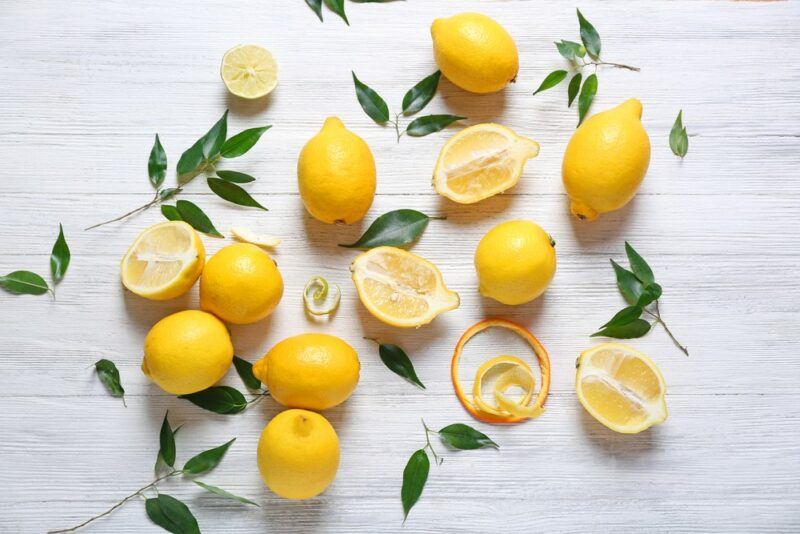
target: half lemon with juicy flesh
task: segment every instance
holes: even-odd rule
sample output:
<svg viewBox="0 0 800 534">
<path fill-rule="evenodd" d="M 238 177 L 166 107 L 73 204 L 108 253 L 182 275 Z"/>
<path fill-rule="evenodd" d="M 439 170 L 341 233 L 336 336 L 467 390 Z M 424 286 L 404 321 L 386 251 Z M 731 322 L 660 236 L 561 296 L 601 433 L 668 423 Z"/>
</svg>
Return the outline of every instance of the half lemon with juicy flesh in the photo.
<svg viewBox="0 0 800 534">
<path fill-rule="evenodd" d="M 637 433 L 666 420 L 668 413 L 665 401 L 666 384 L 656 364 L 649 358 L 632 347 L 617 343 L 605 343 L 583 352 L 577 362 L 576 390 L 581 403 L 588 412 L 601 423 L 610 429 L 622 433 Z"/>
<path fill-rule="evenodd" d="M 269 51 L 258 45 L 249 44 L 247 45 L 239 45 L 227 51 L 223 57 L 221 68 L 221 76 L 227 88 L 233 95 L 247 99 L 256 99 L 267 95 L 277 86 L 277 63 Z"/>
<path fill-rule="evenodd" d="M 197 280 L 203 269 L 205 262 L 205 249 L 197 232 L 187 223 L 180 221 L 168 221 L 148 228 L 139 235 L 121 261 L 121 277 L 124 286 L 137 295 L 154 300 L 165 300 L 177 297 L 188 291 Z"/>
<path fill-rule="evenodd" d="M 457 134 L 446 143 L 441 151 L 434 170 L 433 183 L 436 192 L 458 203 L 467 204 L 474 203 L 505 191 L 518 183 L 525 163 L 539 154 L 539 144 L 531 139 L 519 136 L 508 128 L 498 124 L 486 123 L 468 127 Z"/>
<path fill-rule="evenodd" d="M 359 297 L 364 306 L 378 319 L 393 326 L 402 327 L 417 327 L 428 323 L 441 313 L 457 308 L 460 302 L 458 294 L 448 289 L 444 284 L 441 273 L 435 265 L 422 257 L 399 248 L 385 246 L 372 249 L 356 257 L 350 268 Z"/>
<path fill-rule="evenodd" d="M 467 411 L 478 420 L 490 423 L 516 423 L 537 417 L 544 411 L 543 405 L 549 393 L 550 381 L 550 363 L 548 354 L 537 338 L 521 325 L 502 319 L 486 319 L 475 324 L 464 333 L 457 343 L 451 363 L 451 376 L 457 397 Z M 459 372 L 465 347 L 470 340 L 478 334 L 496 326 L 517 335 L 532 349 L 537 359 L 541 375 L 541 386 L 535 395 L 536 380 L 530 365 L 524 360 L 516 356 L 504 355 L 493 357 L 479 366 L 474 379 L 471 399 L 467 396 L 460 380 Z"/>
</svg>

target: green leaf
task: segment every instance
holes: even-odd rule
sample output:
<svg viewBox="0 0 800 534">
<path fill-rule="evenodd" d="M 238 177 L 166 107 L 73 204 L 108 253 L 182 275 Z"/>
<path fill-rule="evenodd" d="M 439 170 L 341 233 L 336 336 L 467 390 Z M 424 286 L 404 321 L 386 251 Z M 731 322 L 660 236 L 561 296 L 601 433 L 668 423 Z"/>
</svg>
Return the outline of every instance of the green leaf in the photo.
<svg viewBox="0 0 800 534">
<path fill-rule="evenodd" d="M 32 272 L 21 270 L 12 272 L 4 276 L 0 276 L 0 287 L 12 293 L 19 294 L 41 295 L 49 291 L 50 288 L 42 277 Z"/>
<path fill-rule="evenodd" d="M 59 234 L 51 252 L 50 263 L 52 279 L 55 284 L 62 280 L 68 268 L 70 262 L 71 256 L 70 250 L 66 242 L 63 231 L 63 226 L 59 223 Z"/>
<path fill-rule="evenodd" d="M 181 219 L 189 224 L 198 231 L 217 237 L 225 237 L 219 233 L 205 213 L 195 204 L 187 200 L 177 200 L 176 207 L 180 215 Z"/>
<path fill-rule="evenodd" d="M 653 272 L 648 264 L 640 254 L 626 241 L 625 246 L 626 254 L 628 258 L 631 269 L 638 279 L 645 285 L 651 284 L 655 282 Z"/>
<path fill-rule="evenodd" d="M 385 213 L 377 218 L 355 243 L 338 245 L 345 248 L 357 248 L 365 250 L 381 246 L 390 246 L 401 247 L 415 242 L 426 228 L 432 217 L 418 211 L 409 209 L 400 209 Z"/>
<path fill-rule="evenodd" d="M 180 214 L 178 210 L 175 206 L 165 204 L 161 204 L 160 208 L 162 215 L 167 219 L 171 221 L 181 221 L 182 219 Z"/>
<path fill-rule="evenodd" d="M 533 93 L 533 95 L 551 88 L 557 85 L 564 80 L 567 75 L 567 70 L 556 70 L 547 75 L 540 85 Z"/>
<path fill-rule="evenodd" d="M 674 154 L 682 158 L 688 153 L 688 136 L 685 128 L 682 123 L 682 110 L 680 110 L 670 133 L 669 140 L 670 148 Z"/>
<path fill-rule="evenodd" d="M 345 13 L 344 0 L 324 0 L 325 5 L 344 20 L 349 27 L 349 22 Z"/>
<path fill-rule="evenodd" d="M 260 137 L 272 126 L 268 125 L 263 127 L 258 127 L 245 130 L 237 134 L 225 141 L 220 150 L 220 155 L 224 158 L 229 159 L 239 157 L 247 152 L 257 143 Z"/>
<path fill-rule="evenodd" d="M 171 198 L 183 190 L 180 188 L 166 188 L 158 192 L 160 201 L 164 201 Z"/>
<path fill-rule="evenodd" d="M 247 407 L 247 402 L 243 394 L 234 388 L 227 386 L 215 386 L 196 393 L 178 396 L 179 398 L 186 399 L 197 406 L 209 411 L 220 414 L 235 414 L 243 411 Z"/>
<path fill-rule="evenodd" d="M 582 78 L 582 74 L 578 71 L 571 79 L 568 86 L 568 107 L 571 107 L 571 105 L 578 94 L 581 84 Z"/>
<path fill-rule="evenodd" d="M 233 363 L 238 375 L 247 387 L 254 390 L 258 390 L 261 389 L 262 385 L 259 379 L 255 377 L 252 370 L 253 364 L 246 360 L 234 355 L 233 359 Z"/>
<path fill-rule="evenodd" d="M 155 462 L 154 470 L 157 477 L 161 472 L 161 467 L 168 467 L 170 471 L 175 467 L 171 466 L 167 466 L 161 454 L 160 449 Z M 181 428 L 181 426 L 172 429 L 173 440 L 176 435 Z"/>
<path fill-rule="evenodd" d="M 579 22 L 581 39 L 586 50 L 592 58 L 596 59 L 600 56 L 601 48 L 601 42 L 599 34 L 592 24 L 585 19 L 579 9 L 576 9 Z"/>
<path fill-rule="evenodd" d="M 420 111 L 428 104 L 435 94 L 441 77 L 441 71 L 438 70 L 420 81 L 405 94 L 402 103 L 402 109 L 404 114 L 409 115 Z"/>
<path fill-rule="evenodd" d="M 356 91 L 357 98 L 364 112 L 378 124 L 383 124 L 389 121 L 389 113 L 387 104 L 375 91 L 360 81 L 352 70 L 351 72 Z"/>
<path fill-rule="evenodd" d="M 556 46 L 560 54 L 566 59 L 572 61 L 579 57 L 584 57 L 586 53 L 586 48 L 582 45 L 578 43 L 570 41 L 562 40 L 562 41 L 554 43 Z"/>
<path fill-rule="evenodd" d="M 235 171 L 225 170 L 220 170 L 216 172 L 218 177 L 229 182 L 238 183 L 249 183 L 255 181 L 255 179 L 253 176 L 243 173 Z"/>
<path fill-rule="evenodd" d="M 634 305 L 625 308 L 616 314 L 614 316 L 611 320 L 604 324 L 601 328 L 621 326 L 628 324 L 639 318 L 643 312 L 642 306 Z"/>
<path fill-rule="evenodd" d="M 440 131 L 451 124 L 457 121 L 466 119 L 466 117 L 447 114 L 438 114 L 436 115 L 429 115 L 418 118 L 409 123 L 406 129 L 406 133 L 410 136 L 415 137 L 422 137 Z"/>
<path fill-rule="evenodd" d="M 655 282 L 644 287 L 642 293 L 637 302 L 638 305 L 644 307 L 657 300 L 661 297 L 662 293 L 662 287 Z"/>
<path fill-rule="evenodd" d="M 187 506 L 177 499 L 167 494 L 161 493 L 157 497 L 146 499 L 145 504 L 146 513 L 153 523 L 174 534 L 200 534 L 199 526 L 195 518 Z"/>
<path fill-rule="evenodd" d="M 389 370 L 424 389 L 426 389 L 418 377 L 411 361 L 403 349 L 396 345 L 392 344 L 379 344 L 379 355 L 382 361 Z"/>
<path fill-rule="evenodd" d="M 249 193 L 239 186 L 235 184 L 219 178 L 208 177 L 207 181 L 209 188 L 217 195 L 223 199 L 238 205 L 257 208 L 267 211 L 267 209 L 255 200 Z"/>
<path fill-rule="evenodd" d="M 167 157 L 159 138 L 158 134 L 156 134 L 154 144 L 149 155 L 148 166 L 148 174 L 152 185 L 157 189 L 161 186 L 165 179 L 166 175 L 167 161 Z"/>
<path fill-rule="evenodd" d="M 253 501 L 248 499 L 231 493 L 218 487 L 201 482 L 202 481 L 193 480 L 194 483 L 212 493 L 225 498 L 237 501 L 244 504 L 248 504 L 260 507 L 260 505 Z"/>
<path fill-rule="evenodd" d="M 322 11 L 322 0 L 305 0 L 306 4 L 312 9 L 322 23 L 323 20 Z"/>
<path fill-rule="evenodd" d="M 189 175 L 195 172 L 204 160 L 203 147 L 204 137 L 200 137 L 190 148 L 183 152 L 176 167 L 179 177 Z"/>
<path fill-rule="evenodd" d="M 441 439 L 447 444 L 457 449 L 464 450 L 470 450 L 488 447 L 500 448 L 499 446 L 486 435 L 465 424 L 456 423 L 442 428 L 438 433 Z"/>
<path fill-rule="evenodd" d="M 187 461 L 183 468 L 184 474 L 195 475 L 205 473 L 216 467 L 221 461 L 228 449 L 237 438 L 234 438 L 224 444 L 200 453 Z"/>
<path fill-rule="evenodd" d="M 633 273 L 622 267 L 612 259 L 611 263 L 614 269 L 619 289 L 625 299 L 630 305 L 636 305 L 643 291 L 643 286 Z"/>
<path fill-rule="evenodd" d="M 592 337 L 607 337 L 619 339 L 629 339 L 643 337 L 650 329 L 652 324 L 642 319 L 637 319 L 627 324 L 618 326 L 611 326 L 602 329 L 591 336 Z"/>
<path fill-rule="evenodd" d="M 220 154 L 221 148 L 225 142 L 227 134 L 227 120 L 228 110 L 226 110 L 223 115 L 202 138 L 203 140 L 202 150 L 204 158 L 207 160 L 211 159 Z"/>
<path fill-rule="evenodd" d="M 119 372 L 116 366 L 112 361 L 106 359 L 102 359 L 95 362 L 95 367 L 98 377 L 112 396 L 122 398 L 124 403 L 124 389 L 121 384 Z"/>
<path fill-rule="evenodd" d="M 579 119 L 578 126 L 582 123 L 590 107 L 597 90 L 598 84 L 598 80 L 596 74 L 591 74 L 584 82 L 578 99 Z"/>
<path fill-rule="evenodd" d="M 159 440 L 160 446 L 158 453 L 158 457 L 169 467 L 174 467 L 176 456 L 176 446 L 173 431 L 168 420 L 168 411 L 166 411 L 160 430 Z"/>
<path fill-rule="evenodd" d="M 409 512 L 419 499 L 426 483 L 430 468 L 430 461 L 424 449 L 421 449 L 414 452 L 408 461 L 403 473 L 403 482 L 401 492 L 401 497 L 404 513 L 404 519 L 407 518 Z"/>
</svg>

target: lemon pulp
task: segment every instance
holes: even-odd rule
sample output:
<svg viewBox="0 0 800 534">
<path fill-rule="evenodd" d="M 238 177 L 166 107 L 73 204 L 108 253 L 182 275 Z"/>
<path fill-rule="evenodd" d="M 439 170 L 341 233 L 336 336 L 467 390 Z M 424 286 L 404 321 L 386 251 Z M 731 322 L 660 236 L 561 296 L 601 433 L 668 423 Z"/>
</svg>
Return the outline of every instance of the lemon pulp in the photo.
<svg viewBox="0 0 800 534">
<path fill-rule="evenodd" d="M 239 45 L 226 52 L 223 58 L 221 68 L 221 76 L 228 90 L 236 96 L 248 99 L 260 98 L 270 93 L 277 86 L 277 64 L 271 53 L 261 46 L 249 44 L 250 45 Z"/>
</svg>

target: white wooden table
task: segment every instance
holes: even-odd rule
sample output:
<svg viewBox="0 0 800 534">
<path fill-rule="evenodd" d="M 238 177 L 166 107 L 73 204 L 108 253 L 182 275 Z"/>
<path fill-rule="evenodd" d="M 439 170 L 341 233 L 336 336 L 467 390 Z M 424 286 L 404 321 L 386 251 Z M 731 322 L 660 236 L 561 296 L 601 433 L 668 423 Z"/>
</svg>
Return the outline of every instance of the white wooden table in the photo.
<svg viewBox="0 0 800 534">
<path fill-rule="evenodd" d="M 634 96 L 641 99 L 653 149 L 648 177 L 630 206 L 588 225 L 570 220 L 560 177 L 561 156 L 576 121 L 562 87 L 531 97 L 531 92 L 548 72 L 564 65 L 551 41 L 579 38 L 573 3 L 549 1 L 421 1 L 347 5 L 350 28 L 328 11 L 322 25 L 302 1 L 0 1 L 0 154 L 5 176 L 0 182 L 0 272 L 26 268 L 45 274 L 58 223 L 63 222 L 74 260 L 56 298 L 0 294 L 0 532 L 20 533 L 67 527 L 96 514 L 151 479 L 162 416 L 185 425 L 178 437 L 178 461 L 235 436 L 239 438 L 221 465 L 204 480 L 259 501 L 260 509 L 216 498 L 188 482 L 173 480 L 161 489 L 189 503 L 204 532 L 787 532 L 800 530 L 800 343 L 799 231 L 800 93 L 798 3 L 583 1 L 579 6 L 601 34 L 605 59 L 638 65 L 642 72 L 602 69 L 595 112 Z M 197 304 L 197 288 L 184 298 L 158 304 L 123 292 L 117 262 L 140 230 L 163 219 L 157 210 L 91 232 L 82 229 L 141 204 L 152 195 L 145 166 L 154 133 L 159 132 L 173 169 L 179 155 L 229 107 L 231 131 L 268 123 L 274 126 L 252 152 L 227 167 L 258 175 L 250 189 L 270 212 L 237 208 L 218 199 L 198 180 L 182 195 L 203 207 L 222 231 L 239 222 L 283 237 L 276 256 L 285 280 L 285 299 L 269 320 L 232 330 L 237 354 L 254 361 L 281 338 L 308 330 L 338 334 L 356 347 L 362 359 L 361 383 L 350 401 L 326 413 L 342 439 L 342 461 L 337 480 L 321 497 L 305 502 L 282 501 L 264 488 L 255 465 L 255 446 L 262 427 L 281 408 L 270 400 L 237 416 L 217 416 L 161 392 L 139 372 L 143 336 L 160 317 Z M 541 142 L 541 153 L 512 192 L 466 208 L 434 195 L 429 180 L 437 152 L 453 130 L 396 144 L 392 130 L 372 124 L 356 103 L 350 70 L 382 94 L 396 111 L 405 90 L 434 70 L 429 31 L 431 19 L 466 10 L 484 11 L 506 25 L 520 48 L 521 68 L 517 83 L 498 95 L 466 95 L 445 80 L 427 111 L 464 114 L 473 122 L 497 121 Z M 461 294 L 462 306 L 420 330 L 397 331 L 373 319 L 358 302 L 347 268 L 355 253 L 335 246 L 355 239 L 367 225 L 326 226 L 308 217 L 297 194 L 295 168 L 298 151 L 329 115 L 337 115 L 372 146 L 378 164 L 378 192 L 366 222 L 391 209 L 412 208 L 448 218 L 432 224 L 413 250 L 439 264 L 449 286 Z M 596 342 L 587 336 L 622 305 L 607 258 L 621 259 L 626 238 L 650 261 L 663 288 L 662 313 L 692 353 L 685 358 L 659 328 L 632 343 L 655 358 L 667 378 L 670 418 L 665 424 L 637 436 L 615 435 L 591 419 L 578 404 L 573 389 L 575 357 Z M 448 377 L 451 351 L 462 330 L 485 316 L 501 316 L 524 323 L 544 342 L 553 360 L 553 385 L 546 414 L 534 422 L 503 428 L 476 423 L 458 404 Z M 546 296 L 526 306 L 506 307 L 478 296 L 472 258 L 477 241 L 494 223 L 520 217 L 537 221 L 558 240 L 558 272 Z M 403 528 L 399 493 L 405 460 L 425 443 L 419 417 L 438 427 L 455 422 L 471 423 L 499 441 L 502 449 L 447 454 Z M 258 42 L 273 51 L 280 65 L 280 86 L 266 102 L 247 104 L 228 96 L 217 72 L 223 51 L 242 42 Z M 330 323 L 314 324 L 303 315 L 301 288 L 316 273 L 342 285 L 342 307 Z M 398 343 L 410 353 L 427 391 L 412 387 L 385 369 L 365 334 Z M 85 532 L 124 533 L 158 532 L 139 502 L 132 502 Z M 127 408 L 106 393 L 90 366 L 101 357 L 117 362 L 127 394 Z M 671 154 L 666 137 L 680 108 L 690 133 L 689 155 L 682 161 Z M 207 238 L 209 253 L 231 242 Z M 233 370 L 223 382 L 242 388 Z"/>
</svg>

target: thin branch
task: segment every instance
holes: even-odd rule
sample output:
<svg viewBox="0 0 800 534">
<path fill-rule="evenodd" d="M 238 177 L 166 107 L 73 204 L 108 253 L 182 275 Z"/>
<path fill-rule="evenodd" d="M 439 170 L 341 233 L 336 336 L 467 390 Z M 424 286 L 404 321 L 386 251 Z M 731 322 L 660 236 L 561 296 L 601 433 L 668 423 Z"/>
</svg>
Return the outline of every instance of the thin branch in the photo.
<svg viewBox="0 0 800 534">
<path fill-rule="evenodd" d="M 581 67 L 591 65 L 595 66 L 595 70 L 597 66 L 610 66 L 637 72 L 640 72 L 640 68 L 624 64 L 602 61 L 588 61 L 588 62 L 584 60 L 581 65 Z"/>
<path fill-rule="evenodd" d="M 108 224 L 119 221 L 138 213 L 144 211 L 161 202 L 157 191 L 154 199 L 147 203 L 118 217 L 93 225 L 88 227 L 84 229 L 86 231 Z"/>
</svg>

